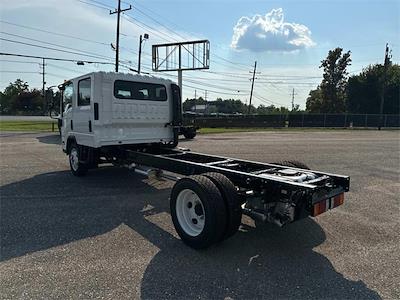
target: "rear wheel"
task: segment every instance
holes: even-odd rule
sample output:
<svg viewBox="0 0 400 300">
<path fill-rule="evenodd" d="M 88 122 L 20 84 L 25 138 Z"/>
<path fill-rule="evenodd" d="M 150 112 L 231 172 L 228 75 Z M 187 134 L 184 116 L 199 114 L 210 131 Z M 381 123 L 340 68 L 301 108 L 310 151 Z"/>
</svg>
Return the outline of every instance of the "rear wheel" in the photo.
<svg viewBox="0 0 400 300">
<path fill-rule="evenodd" d="M 206 248 L 216 243 L 221 240 L 225 232 L 227 217 L 225 204 L 220 192 L 214 183 L 205 176 L 196 175 L 180 179 L 174 186 L 171 192 L 170 204 L 172 221 L 177 232 L 184 243 L 193 248 L 198 249 Z"/>
<path fill-rule="evenodd" d="M 210 179 L 216 185 L 220 192 L 223 198 L 226 207 L 227 213 L 227 222 L 225 232 L 222 238 L 222 240 L 226 239 L 234 235 L 238 230 L 241 224 L 242 213 L 241 204 L 240 198 L 237 192 L 235 185 L 224 175 L 220 173 L 210 172 L 202 175 Z"/>
<path fill-rule="evenodd" d="M 86 166 L 80 161 L 80 150 L 77 144 L 75 142 L 73 145 L 72 143 L 69 153 L 69 157 L 70 169 L 73 175 L 80 177 L 86 175 L 86 174 L 88 170 Z"/>
</svg>

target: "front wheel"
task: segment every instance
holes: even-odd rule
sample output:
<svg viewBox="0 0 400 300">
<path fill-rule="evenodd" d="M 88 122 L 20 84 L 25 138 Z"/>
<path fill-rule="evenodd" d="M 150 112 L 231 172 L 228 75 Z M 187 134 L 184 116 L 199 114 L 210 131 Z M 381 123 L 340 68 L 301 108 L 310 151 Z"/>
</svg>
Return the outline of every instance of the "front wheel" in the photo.
<svg viewBox="0 0 400 300">
<path fill-rule="evenodd" d="M 76 176 L 80 177 L 86 175 L 86 174 L 88 170 L 86 166 L 80 161 L 80 152 L 79 148 L 77 144 L 73 144 L 69 152 L 69 157 L 70 169 L 73 175 Z"/>
<path fill-rule="evenodd" d="M 172 221 L 177 232 L 184 243 L 193 248 L 198 249 L 206 248 L 222 240 L 225 232 L 227 221 L 227 213 L 223 198 L 220 192 L 214 183 L 207 177 L 198 175 L 194 175 L 179 180 L 174 186 L 171 192 L 170 204 Z"/>
</svg>

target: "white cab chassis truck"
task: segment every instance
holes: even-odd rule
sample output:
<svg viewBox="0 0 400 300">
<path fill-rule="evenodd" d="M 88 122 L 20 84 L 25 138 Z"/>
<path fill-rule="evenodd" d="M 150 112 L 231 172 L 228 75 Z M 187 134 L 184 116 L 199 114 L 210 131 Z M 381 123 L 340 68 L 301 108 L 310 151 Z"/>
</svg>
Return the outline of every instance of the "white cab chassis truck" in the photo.
<svg viewBox="0 0 400 300">
<path fill-rule="evenodd" d="M 179 87 L 171 81 L 155 77 L 118 73 L 94 72 L 67 81 L 60 85 L 61 95 L 61 127 L 62 149 L 68 156 L 72 174 L 76 176 L 84 176 L 89 169 L 93 169 L 104 163 L 129 166 L 139 173 L 147 176 L 162 177 L 177 181 L 171 191 L 170 204 L 171 217 L 176 230 L 184 243 L 196 249 L 205 248 L 229 238 L 236 233 L 241 223 L 242 214 L 246 214 L 257 221 L 273 223 L 282 226 L 310 216 L 314 217 L 344 203 L 344 193 L 349 190 L 350 178 L 346 176 L 325 173 L 310 170 L 305 164 L 295 161 L 286 161 L 271 163 L 264 163 L 192 152 L 190 150 L 177 148 L 178 136 L 182 126 L 181 98 Z"/>
</svg>

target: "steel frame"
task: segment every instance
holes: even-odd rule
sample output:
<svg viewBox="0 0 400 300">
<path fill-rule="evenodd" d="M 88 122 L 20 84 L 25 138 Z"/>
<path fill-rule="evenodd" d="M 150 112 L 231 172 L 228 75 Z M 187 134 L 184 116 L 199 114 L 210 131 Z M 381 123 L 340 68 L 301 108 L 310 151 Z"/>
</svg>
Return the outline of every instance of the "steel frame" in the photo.
<svg viewBox="0 0 400 300">
<path fill-rule="evenodd" d="M 205 154 L 193 152 L 185 150 L 167 149 L 147 149 L 146 152 L 139 150 L 127 150 L 127 157 L 130 162 L 141 165 L 159 169 L 187 176 L 209 172 L 216 172 L 221 173 L 228 177 L 237 187 L 258 191 L 267 190 L 284 191 L 291 195 L 301 191 L 305 193 L 311 204 L 334 196 L 349 190 L 350 179 L 348 176 L 319 172 L 320 171 L 306 170 L 317 175 L 317 178 L 304 182 L 296 182 L 278 178 L 267 174 L 270 170 L 289 169 L 301 170 L 301 169 L 271 164 Z"/>
</svg>

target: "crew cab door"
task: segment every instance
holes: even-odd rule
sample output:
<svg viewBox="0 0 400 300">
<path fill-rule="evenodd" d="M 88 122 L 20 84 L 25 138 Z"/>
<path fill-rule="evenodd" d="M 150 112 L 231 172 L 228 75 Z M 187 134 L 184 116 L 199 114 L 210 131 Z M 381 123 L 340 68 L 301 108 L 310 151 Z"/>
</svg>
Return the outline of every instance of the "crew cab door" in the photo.
<svg viewBox="0 0 400 300">
<path fill-rule="evenodd" d="M 92 90 L 92 81 L 91 77 L 87 77 L 77 81 L 77 98 L 76 105 L 73 106 L 73 117 L 74 127 L 73 131 L 82 144 L 86 144 L 87 136 L 92 134 L 92 115 L 93 115 L 91 106 Z"/>
<path fill-rule="evenodd" d="M 69 82 L 69 83 L 64 84 L 63 89 L 64 89 L 62 93 L 62 104 L 61 109 L 62 123 L 61 130 L 62 144 L 64 149 L 65 149 L 67 140 L 69 133 L 69 132 L 73 130 L 72 115 L 73 111 L 73 107 L 74 87 L 73 82 Z"/>
</svg>

